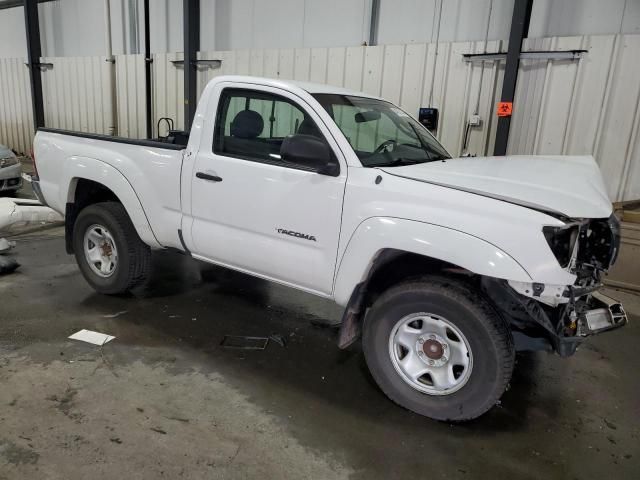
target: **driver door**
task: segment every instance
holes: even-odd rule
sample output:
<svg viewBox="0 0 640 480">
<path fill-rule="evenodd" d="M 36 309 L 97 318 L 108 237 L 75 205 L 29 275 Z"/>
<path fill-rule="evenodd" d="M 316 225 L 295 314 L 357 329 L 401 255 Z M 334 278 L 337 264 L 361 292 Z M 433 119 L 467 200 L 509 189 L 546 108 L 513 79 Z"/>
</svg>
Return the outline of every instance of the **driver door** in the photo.
<svg viewBox="0 0 640 480">
<path fill-rule="evenodd" d="M 338 245 L 343 197 L 346 178 L 346 164 L 337 146 L 319 117 L 307 103 L 286 91 L 264 86 L 234 84 L 230 87 L 219 86 L 207 111 L 217 113 L 205 121 L 201 144 L 193 166 L 191 184 L 191 225 L 190 247 L 194 256 L 326 296 L 331 296 Z M 279 153 L 283 138 L 299 133 L 316 136 L 329 144 L 341 164 L 337 177 L 320 174 L 302 165 L 283 162 Z"/>
</svg>

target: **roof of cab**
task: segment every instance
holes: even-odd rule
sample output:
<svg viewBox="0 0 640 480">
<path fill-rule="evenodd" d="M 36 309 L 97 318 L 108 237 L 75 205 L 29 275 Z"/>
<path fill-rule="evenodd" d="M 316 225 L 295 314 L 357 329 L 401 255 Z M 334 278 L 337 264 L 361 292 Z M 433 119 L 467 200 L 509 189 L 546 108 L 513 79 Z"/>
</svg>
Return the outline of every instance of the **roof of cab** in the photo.
<svg viewBox="0 0 640 480">
<path fill-rule="evenodd" d="M 254 76 L 245 76 L 226 75 L 217 77 L 211 82 L 229 82 L 252 83 L 277 87 L 284 88 L 292 90 L 298 88 L 303 90 L 311 94 L 328 94 L 347 95 L 371 98 L 379 98 L 379 97 L 361 92 L 330 85 L 282 79 L 277 79 Z"/>
</svg>

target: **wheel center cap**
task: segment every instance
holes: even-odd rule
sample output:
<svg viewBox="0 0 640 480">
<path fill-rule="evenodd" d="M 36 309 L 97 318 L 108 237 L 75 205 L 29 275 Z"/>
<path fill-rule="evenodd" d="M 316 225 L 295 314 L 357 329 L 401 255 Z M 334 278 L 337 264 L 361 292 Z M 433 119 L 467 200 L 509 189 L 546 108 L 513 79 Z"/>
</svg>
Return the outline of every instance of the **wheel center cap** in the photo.
<svg viewBox="0 0 640 480">
<path fill-rule="evenodd" d="M 431 359 L 435 360 L 439 360 L 443 356 L 444 350 L 442 344 L 436 340 L 430 339 L 425 341 L 422 348 L 426 356 Z"/>
<path fill-rule="evenodd" d="M 110 257 L 112 253 L 112 249 L 110 245 L 106 242 L 99 248 L 101 248 L 102 254 L 105 257 Z"/>
</svg>

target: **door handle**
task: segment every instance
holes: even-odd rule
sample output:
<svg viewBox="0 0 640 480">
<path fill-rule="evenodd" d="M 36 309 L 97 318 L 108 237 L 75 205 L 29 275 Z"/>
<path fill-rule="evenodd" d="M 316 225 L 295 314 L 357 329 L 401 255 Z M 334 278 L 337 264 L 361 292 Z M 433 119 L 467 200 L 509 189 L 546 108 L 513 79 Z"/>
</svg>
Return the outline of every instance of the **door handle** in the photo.
<svg viewBox="0 0 640 480">
<path fill-rule="evenodd" d="M 221 182 L 222 178 L 216 175 L 213 175 L 202 172 L 197 172 L 196 175 L 197 178 L 215 182 Z"/>
</svg>

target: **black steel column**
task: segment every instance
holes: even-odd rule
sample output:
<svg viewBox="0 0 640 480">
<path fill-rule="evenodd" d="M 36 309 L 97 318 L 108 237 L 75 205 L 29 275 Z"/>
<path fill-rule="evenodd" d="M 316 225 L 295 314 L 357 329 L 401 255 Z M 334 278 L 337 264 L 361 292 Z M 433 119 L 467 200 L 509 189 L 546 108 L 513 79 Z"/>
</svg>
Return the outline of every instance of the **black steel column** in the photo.
<svg viewBox="0 0 640 480">
<path fill-rule="evenodd" d="M 196 63 L 200 37 L 200 29 L 199 0 L 183 0 L 184 59 L 184 130 L 189 132 L 194 117 L 197 104 L 197 67 Z"/>
<path fill-rule="evenodd" d="M 533 0 L 515 0 L 512 19 L 501 97 L 501 102 L 513 102 L 516 87 L 519 65 L 519 61 L 522 45 L 522 41 L 528 34 L 529 24 Z M 505 155 L 506 153 L 509 135 L 511 116 L 503 116 L 498 118 L 494 155 Z"/>
<path fill-rule="evenodd" d="M 30 76 L 34 125 L 36 129 L 45 125 L 44 116 L 44 106 L 42 84 L 40 65 L 41 49 L 38 10 L 38 0 L 24 0 L 25 23 L 27 42 L 28 64 Z"/>
<path fill-rule="evenodd" d="M 369 32 L 369 46 L 377 45 L 378 41 L 379 18 L 380 4 L 380 0 L 372 0 L 371 7 L 370 29 Z"/>
<path fill-rule="evenodd" d="M 144 40 L 145 44 L 145 51 L 144 55 L 145 59 L 145 87 L 146 109 L 146 135 L 148 139 L 153 138 L 152 99 L 152 84 L 151 73 L 152 59 L 150 49 L 150 35 L 149 4 L 149 0 L 144 0 L 144 22 L 145 36 Z"/>
</svg>

